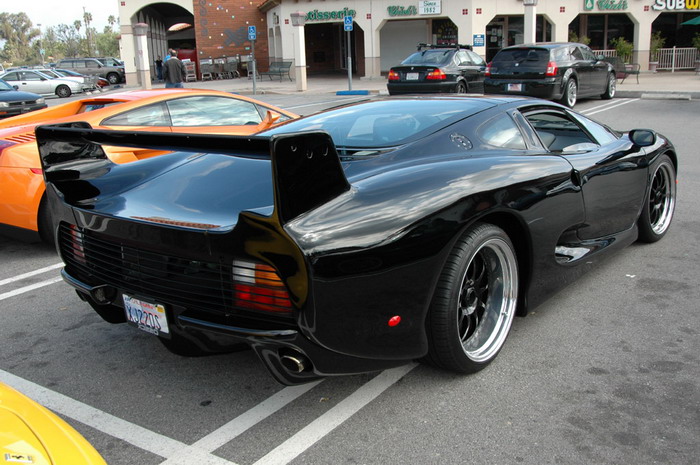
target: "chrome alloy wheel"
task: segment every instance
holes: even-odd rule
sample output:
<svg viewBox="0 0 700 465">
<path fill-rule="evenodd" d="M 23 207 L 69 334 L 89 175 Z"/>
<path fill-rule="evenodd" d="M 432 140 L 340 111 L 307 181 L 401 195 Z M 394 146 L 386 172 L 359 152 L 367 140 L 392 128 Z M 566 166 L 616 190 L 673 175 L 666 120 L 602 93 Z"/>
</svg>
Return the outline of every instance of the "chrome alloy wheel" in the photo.
<svg viewBox="0 0 700 465">
<path fill-rule="evenodd" d="M 675 205 L 676 187 L 673 169 L 668 161 L 658 165 L 653 177 L 649 195 L 649 200 L 648 204 L 649 212 L 649 222 L 652 229 L 655 234 L 660 235 L 664 233 L 668 228 L 671 222 Z"/>
<path fill-rule="evenodd" d="M 478 362 L 489 360 L 499 351 L 507 336 L 515 314 L 517 299 L 517 261 L 509 244 L 499 238 L 491 238 L 482 244 L 480 248 L 474 253 L 462 279 L 457 312 L 457 326 L 464 353 L 471 361 Z"/>
<path fill-rule="evenodd" d="M 607 95 L 609 95 L 611 99 L 615 96 L 616 92 L 616 77 L 612 74 L 611 74 L 608 80 L 608 84 Z"/>
<path fill-rule="evenodd" d="M 577 100 L 577 84 L 574 79 L 570 79 L 567 83 L 566 96 L 567 104 L 570 108 L 574 107 Z"/>
</svg>

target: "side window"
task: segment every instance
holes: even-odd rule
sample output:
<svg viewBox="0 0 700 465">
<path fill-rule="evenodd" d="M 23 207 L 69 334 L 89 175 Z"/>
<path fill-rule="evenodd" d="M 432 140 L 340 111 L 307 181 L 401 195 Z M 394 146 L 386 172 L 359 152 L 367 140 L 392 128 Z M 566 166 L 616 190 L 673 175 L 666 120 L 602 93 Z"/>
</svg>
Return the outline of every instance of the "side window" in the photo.
<svg viewBox="0 0 700 465">
<path fill-rule="evenodd" d="M 602 145 L 610 143 L 619 138 L 619 136 L 604 126 L 582 115 L 576 113 L 572 113 L 572 116 L 585 126 L 598 143 Z"/>
<path fill-rule="evenodd" d="M 17 72 L 13 72 L 6 74 L 3 78 L 4 80 L 9 81 L 16 81 L 20 80 Z"/>
<path fill-rule="evenodd" d="M 106 126 L 171 126 L 167 111 L 164 104 L 160 103 L 158 104 L 150 105 L 125 112 L 105 120 L 100 124 Z"/>
<path fill-rule="evenodd" d="M 456 55 L 457 60 L 456 60 L 458 65 L 463 64 L 470 65 L 472 64 L 469 55 L 464 51 L 458 51 Z"/>
<path fill-rule="evenodd" d="M 584 60 L 584 56 L 579 47 L 574 47 L 572 51 L 572 57 L 576 60 Z"/>
<path fill-rule="evenodd" d="M 472 62 L 477 65 L 485 65 L 485 60 L 480 56 L 474 52 L 470 51 L 465 52 L 468 54 L 471 59 Z"/>
<path fill-rule="evenodd" d="M 477 132 L 478 136 L 487 144 L 491 146 L 513 149 L 526 149 L 526 145 L 522 134 L 515 123 L 510 116 L 506 114 L 502 114 L 481 125 Z"/>
<path fill-rule="evenodd" d="M 231 126 L 256 125 L 263 121 L 254 103 L 223 97 L 204 97 L 191 97 L 178 99 L 166 102 L 172 119 L 172 126 L 176 127 L 195 126 Z"/>
<path fill-rule="evenodd" d="M 592 50 L 587 47 L 579 47 L 583 56 L 585 60 L 592 61 L 597 61 L 597 59 L 595 55 L 592 51 Z"/>
<path fill-rule="evenodd" d="M 524 115 L 528 121 L 537 133 L 544 146 L 548 148 L 550 151 L 563 152 L 586 150 L 597 147 L 596 141 L 590 138 L 588 134 L 583 130 L 575 120 L 569 118 L 568 115 L 555 112 L 538 112 Z"/>
<path fill-rule="evenodd" d="M 76 68 L 85 68 L 86 66 L 85 61 L 81 60 L 76 60 L 73 62 L 73 66 Z"/>
<path fill-rule="evenodd" d="M 22 81 L 39 81 L 41 80 L 41 76 L 35 73 L 31 72 L 23 72 L 21 73 L 22 77 Z"/>
</svg>

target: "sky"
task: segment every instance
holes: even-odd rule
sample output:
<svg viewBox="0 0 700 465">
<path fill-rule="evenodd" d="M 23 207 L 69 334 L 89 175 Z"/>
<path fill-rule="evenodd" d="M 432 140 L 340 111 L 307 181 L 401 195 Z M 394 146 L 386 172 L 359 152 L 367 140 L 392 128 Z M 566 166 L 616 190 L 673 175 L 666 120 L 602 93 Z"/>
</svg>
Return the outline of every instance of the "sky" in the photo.
<svg viewBox="0 0 700 465">
<path fill-rule="evenodd" d="M 83 7 L 92 14 L 92 25 L 100 32 L 108 25 L 107 18 L 111 15 L 118 19 L 119 0 L 46 0 L 12 1 L 8 0 L 3 2 L 0 12 L 15 13 L 25 12 L 35 27 L 40 23 L 42 31 L 51 26 L 56 26 L 60 24 L 72 24 L 76 20 L 83 20 Z"/>
</svg>

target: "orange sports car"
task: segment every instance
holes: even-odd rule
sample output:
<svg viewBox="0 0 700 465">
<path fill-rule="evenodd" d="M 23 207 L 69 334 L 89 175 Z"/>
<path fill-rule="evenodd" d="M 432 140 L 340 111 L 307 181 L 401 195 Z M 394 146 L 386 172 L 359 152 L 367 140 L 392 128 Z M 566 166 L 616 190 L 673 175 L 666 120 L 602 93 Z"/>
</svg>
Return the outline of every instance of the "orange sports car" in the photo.
<svg viewBox="0 0 700 465">
<path fill-rule="evenodd" d="M 281 122 L 299 116 L 247 97 L 214 90 L 180 89 L 158 89 L 130 91 L 87 98 L 6 119 L 0 121 L 0 232 L 13 236 L 40 237 L 47 241 L 52 241 L 48 212 L 44 206 L 44 182 L 34 132 L 36 125 L 81 121 L 88 122 L 93 128 L 121 130 L 138 130 L 166 132 L 245 135 L 255 133 Z M 106 147 L 107 154 L 114 163 L 125 163 L 164 154 L 168 152 L 118 147 Z"/>
</svg>

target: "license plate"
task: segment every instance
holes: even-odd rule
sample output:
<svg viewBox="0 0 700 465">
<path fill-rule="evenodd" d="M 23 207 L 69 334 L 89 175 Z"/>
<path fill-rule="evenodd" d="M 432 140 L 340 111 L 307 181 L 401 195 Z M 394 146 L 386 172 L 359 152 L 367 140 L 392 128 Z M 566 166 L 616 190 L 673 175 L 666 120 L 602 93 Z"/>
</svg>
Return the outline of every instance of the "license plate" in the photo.
<svg viewBox="0 0 700 465">
<path fill-rule="evenodd" d="M 413 72 L 411 73 L 406 73 L 406 80 L 418 80 L 419 78 L 419 73 Z"/>
<path fill-rule="evenodd" d="M 165 309 L 163 305 L 144 301 L 124 294 L 123 296 L 124 308 L 127 320 L 131 324 L 144 331 L 157 336 L 165 336 L 169 335 L 168 323 Z"/>
<path fill-rule="evenodd" d="M 507 84 L 507 91 L 516 92 L 521 92 L 522 90 L 522 84 L 520 83 L 516 83 L 518 84 Z"/>
</svg>

